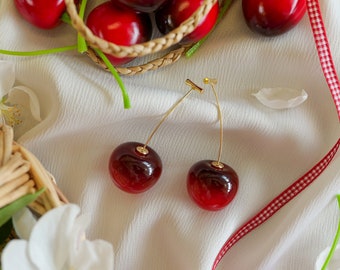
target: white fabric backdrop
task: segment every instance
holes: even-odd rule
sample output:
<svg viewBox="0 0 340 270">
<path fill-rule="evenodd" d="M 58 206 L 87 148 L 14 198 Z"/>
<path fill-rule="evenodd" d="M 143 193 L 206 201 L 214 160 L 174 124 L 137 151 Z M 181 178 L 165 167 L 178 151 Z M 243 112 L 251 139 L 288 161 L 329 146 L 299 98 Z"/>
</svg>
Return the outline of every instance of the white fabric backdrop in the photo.
<svg viewBox="0 0 340 270">
<path fill-rule="evenodd" d="M 338 139 L 340 129 L 336 111 L 320 67 L 307 15 L 295 29 L 276 38 L 266 38 L 250 32 L 243 20 L 240 0 L 233 5 L 225 18 L 204 46 L 190 60 L 182 59 L 174 65 L 142 75 L 123 78 L 132 102 L 132 108 L 124 111 L 119 88 L 110 74 L 101 70 L 88 59 L 74 52 L 29 58 L 0 56 L 15 62 L 18 82 L 35 90 L 41 102 L 43 121 L 22 135 L 18 140 L 34 153 L 57 180 L 58 184 L 70 201 L 80 205 L 83 213 L 91 214 L 92 222 L 87 235 L 91 239 L 101 238 L 111 242 L 114 247 L 115 270 L 140 269 L 210 269 L 220 248 L 232 233 L 282 191 L 306 172 L 328 152 Z M 335 196 L 340 190 L 340 154 L 316 181 L 269 220 L 237 243 L 225 256 L 218 269 L 312 269 L 319 253 L 331 244 L 337 226 L 338 212 Z M 204 95 L 192 94 L 165 123 L 150 143 L 163 160 L 163 173 L 158 183 L 148 192 L 138 195 L 125 194 L 112 184 L 107 168 L 109 156 L 115 147 L 127 141 L 144 142 L 164 112 L 189 89 L 183 82 L 188 78 L 201 85 L 205 76 L 215 77 L 224 115 L 224 151 L 221 160 L 236 169 L 240 179 L 239 191 L 233 202 L 221 212 L 209 212 L 199 209 L 189 198 L 186 192 L 186 174 L 191 165 L 200 160 L 216 158 L 218 149 L 218 121 L 213 96 L 209 88 Z M 37 29 L 29 25 L 17 14 L 12 1 L 0 1 L 0 49 L 27 51 L 72 45 L 76 43 L 75 31 L 66 25 L 47 31 Z M 294 109 L 275 111 L 262 106 L 251 94 L 263 87 L 278 86 L 305 89 L 310 98 L 302 105 Z M 336 67 L 340 62 L 340 2 L 336 0 L 320 1 Z"/>
</svg>

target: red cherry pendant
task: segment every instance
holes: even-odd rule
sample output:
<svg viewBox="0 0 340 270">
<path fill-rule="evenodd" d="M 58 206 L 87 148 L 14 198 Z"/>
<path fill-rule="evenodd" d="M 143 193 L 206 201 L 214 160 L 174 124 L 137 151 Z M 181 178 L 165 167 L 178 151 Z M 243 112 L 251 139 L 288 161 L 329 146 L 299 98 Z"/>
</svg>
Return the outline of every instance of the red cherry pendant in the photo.
<svg viewBox="0 0 340 270">
<path fill-rule="evenodd" d="M 190 196 L 197 205 L 206 210 L 215 211 L 220 210 L 228 205 L 234 198 L 237 192 L 239 183 L 237 173 L 229 166 L 220 162 L 209 160 L 204 160 L 196 163 L 190 168 L 187 178 L 187 189 Z"/>
<path fill-rule="evenodd" d="M 143 146 L 143 144 L 136 142 L 128 142 L 118 146 L 112 153 L 109 162 L 109 170 L 113 183 L 122 190 L 129 193 L 140 193 L 145 191 L 152 187 L 156 183 L 160 176 L 162 171 L 162 163 L 159 156 L 152 148 Z"/>
</svg>

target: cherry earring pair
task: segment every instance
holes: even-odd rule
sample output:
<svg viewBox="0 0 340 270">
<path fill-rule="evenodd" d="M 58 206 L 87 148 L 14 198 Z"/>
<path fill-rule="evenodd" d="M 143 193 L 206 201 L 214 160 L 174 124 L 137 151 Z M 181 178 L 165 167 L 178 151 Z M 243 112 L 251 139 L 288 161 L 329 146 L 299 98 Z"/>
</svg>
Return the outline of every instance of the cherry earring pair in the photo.
<svg viewBox="0 0 340 270">
<path fill-rule="evenodd" d="M 109 171 L 111 175 L 113 183 L 122 190 L 129 193 L 141 193 L 151 188 L 159 180 L 162 170 L 162 162 L 159 156 L 148 144 L 161 125 L 182 101 L 194 91 L 202 93 L 203 89 L 187 78 L 186 84 L 190 86 L 190 90 L 165 113 L 161 120 L 153 130 L 144 144 L 136 142 L 127 142 L 118 146 L 111 154 L 109 162 Z M 222 209 L 230 203 L 236 195 L 238 188 L 238 177 L 236 172 L 229 166 L 221 162 L 222 149 L 223 143 L 223 123 L 222 114 L 217 93 L 215 89 L 216 79 L 205 78 L 203 82 L 210 85 L 213 91 L 216 101 L 220 126 L 220 139 L 218 156 L 217 160 L 203 160 L 196 163 L 190 168 L 187 178 L 187 190 L 189 195 L 196 204 L 204 209 L 214 211 Z"/>
</svg>

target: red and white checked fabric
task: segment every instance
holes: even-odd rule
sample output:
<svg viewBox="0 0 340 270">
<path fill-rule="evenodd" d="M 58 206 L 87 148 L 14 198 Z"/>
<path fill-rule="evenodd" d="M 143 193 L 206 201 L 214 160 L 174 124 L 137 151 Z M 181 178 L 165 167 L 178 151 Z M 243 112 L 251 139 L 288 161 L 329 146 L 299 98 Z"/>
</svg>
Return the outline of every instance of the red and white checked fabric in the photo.
<svg viewBox="0 0 340 270">
<path fill-rule="evenodd" d="M 328 166 L 333 159 L 340 146 L 340 138 L 328 153 L 310 170 L 286 189 L 243 225 L 225 242 L 215 259 L 212 270 L 216 269 L 219 263 L 230 248 L 242 238 L 267 220 L 314 181 Z M 314 38 L 321 66 L 327 83 L 335 104 L 339 119 L 340 121 L 340 85 L 333 61 L 325 28 L 322 17 L 318 0 L 307 0 L 307 9 Z"/>
</svg>

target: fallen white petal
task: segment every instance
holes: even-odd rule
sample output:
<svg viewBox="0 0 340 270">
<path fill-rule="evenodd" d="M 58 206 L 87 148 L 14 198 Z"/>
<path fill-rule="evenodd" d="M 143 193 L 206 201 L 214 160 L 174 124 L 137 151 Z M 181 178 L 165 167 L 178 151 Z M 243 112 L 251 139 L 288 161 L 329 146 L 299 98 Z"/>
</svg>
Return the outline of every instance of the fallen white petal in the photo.
<svg viewBox="0 0 340 270">
<path fill-rule="evenodd" d="M 257 92 L 253 94 L 262 104 L 273 109 L 283 109 L 292 108 L 297 106 L 303 103 L 308 97 L 307 93 L 303 89 L 299 90 L 288 88 L 282 88 L 276 87 L 278 88 L 264 88 Z"/>
<path fill-rule="evenodd" d="M 11 89 L 14 84 L 15 80 L 15 67 L 13 63 L 9 61 L 1 60 L 0 61 L 0 98 L 6 94 Z"/>
<path fill-rule="evenodd" d="M 340 268 L 340 246 L 337 246 L 329 263 L 327 268 L 324 270 L 339 270 Z M 328 247 L 322 251 L 317 258 L 315 265 L 315 270 L 320 270 L 322 267 L 329 253 L 330 249 L 330 247 Z"/>
<path fill-rule="evenodd" d="M 28 240 L 32 230 L 37 221 L 36 220 L 31 212 L 28 208 L 24 207 L 24 208 L 17 212 L 12 216 L 13 226 L 18 237 L 22 239 Z"/>
<path fill-rule="evenodd" d="M 3 250 L 1 260 L 2 270 L 15 270 L 19 269 L 32 270 L 39 270 L 29 259 L 27 256 L 27 241 L 25 240 L 20 240 L 14 239 L 16 240 L 12 240 L 7 244 L 5 249 Z"/>
<path fill-rule="evenodd" d="M 15 91 L 21 91 L 27 95 L 28 96 L 29 104 L 29 108 L 34 119 L 38 121 L 41 121 L 40 110 L 40 106 L 38 98 L 34 92 L 29 88 L 25 86 L 16 86 L 10 90 L 8 94 L 9 94 L 9 101 L 10 101 L 15 104 L 21 104 L 25 103 L 19 100 L 15 100 L 15 102 L 12 101 L 11 97 Z"/>
</svg>

